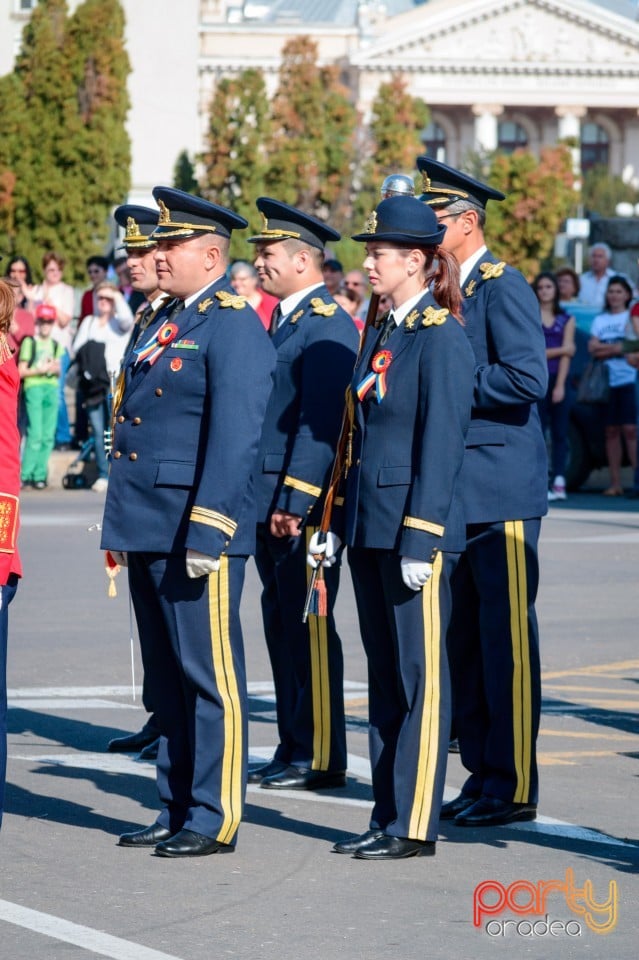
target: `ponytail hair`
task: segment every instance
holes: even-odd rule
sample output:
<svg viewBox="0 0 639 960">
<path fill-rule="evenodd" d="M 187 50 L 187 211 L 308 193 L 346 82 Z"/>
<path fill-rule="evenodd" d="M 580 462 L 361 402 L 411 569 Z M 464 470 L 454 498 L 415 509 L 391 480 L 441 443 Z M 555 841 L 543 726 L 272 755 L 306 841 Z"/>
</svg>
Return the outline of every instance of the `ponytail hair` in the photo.
<svg viewBox="0 0 639 960">
<path fill-rule="evenodd" d="M 432 248 L 427 252 L 432 256 L 429 266 L 435 268 L 429 270 L 426 280 L 430 284 L 434 298 L 441 307 L 447 308 L 459 323 L 463 325 L 462 312 L 462 296 L 460 286 L 460 270 L 458 262 L 454 255 L 440 246 Z"/>
<path fill-rule="evenodd" d="M 16 303 L 13 287 L 3 279 L 0 279 L 0 336 L 7 333 L 14 315 Z"/>
</svg>

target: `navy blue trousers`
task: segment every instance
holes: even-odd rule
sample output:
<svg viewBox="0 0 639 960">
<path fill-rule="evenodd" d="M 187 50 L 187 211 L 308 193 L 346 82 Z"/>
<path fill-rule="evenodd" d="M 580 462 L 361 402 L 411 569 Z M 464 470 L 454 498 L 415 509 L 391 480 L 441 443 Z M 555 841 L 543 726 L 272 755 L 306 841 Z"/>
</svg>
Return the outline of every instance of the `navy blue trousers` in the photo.
<svg viewBox="0 0 639 960">
<path fill-rule="evenodd" d="M 163 808 L 156 821 L 176 834 L 182 827 L 232 845 L 243 813 L 247 768 L 247 700 L 245 666 L 239 611 L 246 557 L 222 557 L 220 571 L 194 580 L 186 575 L 185 556 L 129 552 L 129 580 L 137 617 L 145 624 L 139 636 L 146 679 L 150 687 L 161 733 L 157 767 L 157 784 Z"/>
<path fill-rule="evenodd" d="M 537 549 L 541 520 L 532 519 L 469 525 L 466 551 L 462 555 L 452 578 L 453 614 L 448 636 L 448 645 L 454 708 L 454 726 L 459 741 L 461 760 L 470 774 L 462 790 L 472 796 L 486 795 L 510 802 L 536 803 L 538 795 L 536 748 L 541 702 L 539 644 L 535 605 L 539 576 Z"/>
<path fill-rule="evenodd" d="M 266 641 L 274 679 L 279 741 L 274 758 L 285 763 L 320 771 L 342 771 L 346 769 L 346 743 L 343 688 L 343 660 L 341 642 L 335 626 L 333 610 L 339 584 L 340 570 L 339 563 L 325 569 L 328 609 L 327 617 L 309 615 L 306 625 L 302 621 L 310 570 L 306 562 L 308 541 L 318 527 L 307 526 L 298 538 L 273 538 L 260 523 L 257 529 L 256 563 L 263 587 L 261 602 Z"/>
<path fill-rule="evenodd" d="M 450 688 L 445 639 L 451 611 L 450 577 L 458 555 L 438 554 L 433 566 L 433 576 L 419 592 L 409 590 L 402 581 L 399 555 L 395 552 L 351 547 L 348 552 L 363 642 L 368 661 L 369 703 L 369 745 L 373 783 L 374 805 L 370 826 L 393 836 L 422 840 L 436 840 L 445 780 L 450 724 Z"/>
</svg>

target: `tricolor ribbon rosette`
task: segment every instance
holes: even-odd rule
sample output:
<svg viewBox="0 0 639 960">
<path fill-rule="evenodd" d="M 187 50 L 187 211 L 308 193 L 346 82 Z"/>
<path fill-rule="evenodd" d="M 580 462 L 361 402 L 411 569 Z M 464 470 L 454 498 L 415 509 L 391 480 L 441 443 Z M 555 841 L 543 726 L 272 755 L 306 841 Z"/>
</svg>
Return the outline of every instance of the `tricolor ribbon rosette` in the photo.
<svg viewBox="0 0 639 960">
<path fill-rule="evenodd" d="M 135 351 L 136 357 L 136 363 L 142 363 L 146 361 L 152 366 L 169 344 L 174 340 L 178 333 L 178 325 L 171 323 L 166 323 L 140 349 Z"/>
<path fill-rule="evenodd" d="M 361 402 L 373 386 L 375 387 L 377 403 L 381 403 L 387 392 L 386 375 L 387 371 L 392 361 L 393 357 L 391 350 L 381 350 L 373 356 L 371 364 L 371 371 L 359 384 L 356 389 L 358 397 Z"/>
</svg>

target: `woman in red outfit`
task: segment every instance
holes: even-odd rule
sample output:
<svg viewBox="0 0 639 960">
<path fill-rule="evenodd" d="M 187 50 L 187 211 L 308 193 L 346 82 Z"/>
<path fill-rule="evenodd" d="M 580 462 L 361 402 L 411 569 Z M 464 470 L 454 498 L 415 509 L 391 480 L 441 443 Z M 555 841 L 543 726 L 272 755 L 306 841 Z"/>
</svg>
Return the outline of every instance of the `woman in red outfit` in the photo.
<svg viewBox="0 0 639 960">
<path fill-rule="evenodd" d="M 17 401 L 20 379 L 7 338 L 16 303 L 13 290 L 4 280 L 0 280 L 0 826 L 2 817 L 6 771 L 7 699 L 6 667 L 7 653 L 8 606 L 14 596 L 21 570 L 17 548 L 18 518 L 18 496 L 20 485 L 19 433 L 17 423 Z"/>
</svg>

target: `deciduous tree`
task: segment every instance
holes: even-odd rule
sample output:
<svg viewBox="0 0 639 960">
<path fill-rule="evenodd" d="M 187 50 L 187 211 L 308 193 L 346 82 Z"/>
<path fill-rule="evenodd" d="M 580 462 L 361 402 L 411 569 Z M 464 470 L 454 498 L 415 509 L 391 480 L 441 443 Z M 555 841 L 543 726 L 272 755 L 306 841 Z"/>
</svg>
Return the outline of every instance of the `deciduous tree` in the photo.
<svg viewBox="0 0 639 960">
<path fill-rule="evenodd" d="M 563 220 L 572 212 L 577 198 L 573 186 L 572 158 L 569 149 L 564 145 L 551 148 L 542 148 L 539 159 L 528 151 L 518 150 L 509 155 L 497 153 L 492 160 L 488 182 L 506 195 L 504 202 L 490 202 L 486 233 L 487 242 L 494 254 L 512 263 L 531 280 L 552 254 L 555 237 Z"/>
</svg>

